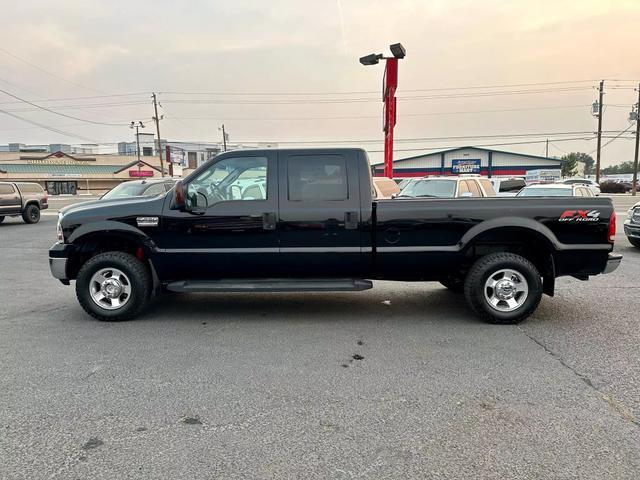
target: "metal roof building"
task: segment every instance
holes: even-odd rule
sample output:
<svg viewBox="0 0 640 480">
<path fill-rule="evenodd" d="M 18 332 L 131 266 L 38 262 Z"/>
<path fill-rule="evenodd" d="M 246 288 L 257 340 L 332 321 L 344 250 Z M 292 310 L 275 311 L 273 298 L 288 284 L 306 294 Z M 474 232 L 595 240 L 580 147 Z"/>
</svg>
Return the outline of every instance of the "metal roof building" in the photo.
<svg viewBox="0 0 640 480">
<path fill-rule="evenodd" d="M 394 175 L 400 177 L 418 177 L 432 175 L 455 175 L 467 173 L 480 174 L 486 176 L 524 176 L 528 170 L 549 169 L 560 169 L 562 161 L 560 159 L 470 146 L 465 146 L 432 153 L 423 154 L 402 159 L 394 160 Z M 379 176 L 383 174 L 383 165 L 374 165 L 374 175 Z"/>
</svg>

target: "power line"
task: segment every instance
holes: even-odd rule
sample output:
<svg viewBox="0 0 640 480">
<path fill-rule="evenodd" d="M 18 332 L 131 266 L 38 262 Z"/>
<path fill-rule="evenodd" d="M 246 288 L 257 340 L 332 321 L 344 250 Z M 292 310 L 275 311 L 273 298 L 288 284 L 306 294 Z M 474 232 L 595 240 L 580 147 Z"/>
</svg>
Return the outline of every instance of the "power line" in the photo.
<svg viewBox="0 0 640 480">
<path fill-rule="evenodd" d="M 117 126 L 123 126 L 126 124 L 118 124 L 102 122 L 95 121 L 81 118 L 73 116 L 58 112 L 49 108 L 36 104 L 30 101 L 24 99 L 5 90 L 0 89 L 0 93 L 1 92 L 11 97 L 33 106 L 39 109 L 64 117 L 84 122 L 98 125 Z"/>
<path fill-rule="evenodd" d="M 206 95 L 249 96 L 312 96 L 335 95 L 374 94 L 380 95 L 381 91 L 341 91 L 319 92 L 219 92 L 196 92 L 174 91 L 162 91 L 158 93 L 169 94 L 192 95 Z M 589 80 L 572 80 L 552 82 L 543 82 L 521 83 L 510 84 L 488 85 L 465 86 L 453 87 L 439 87 L 420 89 L 403 89 L 404 92 L 423 92 L 446 91 L 482 89 L 503 88 L 507 88 L 531 86 L 559 85 L 581 83 L 592 83 L 598 81 L 594 79 Z"/>
<path fill-rule="evenodd" d="M 192 117 L 180 117 L 172 116 L 176 120 L 215 120 L 238 121 L 289 121 L 312 120 L 336 120 L 359 119 L 378 119 L 381 115 L 357 115 L 353 116 L 296 117 L 234 117 L 236 118 L 222 117 L 196 116 Z M 524 108 L 500 109 L 441 112 L 409 113 L 403 114 L 403 117 L 442 116 L 451 115 L 491 113 L 514 112 L 542 110 L 568 109 L 570 108 L 589 108 L 591 105 L 573 105 L 547 106 Z"/>
<path fill-rule="evenodd" d="M 310 99 L 267 99 L 251 100 L 229 99 L 216 99 L 202 98 L 194 99 L 166 98 L 162 101 L 166 103 L 183 104 L 220 104 L 243 105 L 275 105 L 279 104 L 283 105 L 300 104 L 342 104 L 355 103 L 380 102 L 379 98 L 371 98 L 361 97 L 359 98 Z M 541 94 L 585 90 L 588 88 L 582 87 L 565 88 L 534 90 L 506 91 L 486 92 L 451 94 L 446 94 L 419 96 L 399 96 L 398 100 L 404 101 L 413 100 L 428 100 L 458 98 L 486 97 L 495 96 L 518 95 Z"/>
<path fill-rule="evenodd" d="M 0 109 L 0 112 L 12 117 L 26 122 L 37 126 L 44 129 L 66 136 L 81 139 L 93 143 L 100 143 L 95 140 L 72 133 L 66 132 L 62 130 L 39 123 L 4 110 Z"/>
<path fill-rule="evenodd" d="M 626 129 L 625 129 L 615 136 L 610 139 L 612 140 L 610 140 L 601 146 L 600 149 L 601 149 L 608 145 L 614 141 L 619 138 L 625 133 L 631 129 L 634 125 L 632 122 Z M 597 151 L 597 149 L 594 150 L 588 153 L 590 155 Z"/>
<path fill-rule="evenodd" d="M 52 77 L 70 84 L 83 89 L 100 93 L 106 93 L 89 87 L 88 87 L 60 76 L 45 69 L 5 49 L 0 46 L 0 51 L 11 57 L 24 63 Z"/>
</svg>

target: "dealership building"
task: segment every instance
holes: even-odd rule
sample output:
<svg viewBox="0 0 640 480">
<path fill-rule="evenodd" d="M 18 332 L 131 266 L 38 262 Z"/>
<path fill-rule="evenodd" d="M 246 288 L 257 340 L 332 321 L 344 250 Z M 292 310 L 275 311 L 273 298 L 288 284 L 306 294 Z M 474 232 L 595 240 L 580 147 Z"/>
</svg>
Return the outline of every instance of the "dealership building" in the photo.
<svg viewBox="0 0 640 480">
<path fill-rule="evenodd" d="M 170 170 L 167 162 L 161 167 L 153 135 L 140 135 L 140 159 L 138 163 L 136 142 L 119 142 L 117 153 L 99 153 L 99 146 L 95 145 L 72 146 L 67 144 L 28 145 L 19 143 L 0 145 L 0 181 L 37 182 L 51 195 L 102 194 L 122 182 L 143 178 L 156 178 L 170 175 Z M 180 162 L 172 165 L 171 173 L 177 177 L 186 175 L 223 150 L 223 145 L 212 143 L 175 142 L 162 140 L 161 143 L 164 160 L 168 147 L 172 160 Z M 253 145 L 227 144 L 227 149 L 274 148 L 275 144 L 259 144 Z"/>
<path fill-rule="evenodd" d="M 528 171 L 544 169 L 560 169 L 562 161 L 560 159 L 470 146 L 466 146 L 394 160 L 393 164 L 394 177 L 418 177 L 436 175 L 478 174 L 485 176 L 525 176 Z M 374 175 L 379 176 L 383 174 L 384 166 L 380 164 L 374 166 Z"/>
</svg>

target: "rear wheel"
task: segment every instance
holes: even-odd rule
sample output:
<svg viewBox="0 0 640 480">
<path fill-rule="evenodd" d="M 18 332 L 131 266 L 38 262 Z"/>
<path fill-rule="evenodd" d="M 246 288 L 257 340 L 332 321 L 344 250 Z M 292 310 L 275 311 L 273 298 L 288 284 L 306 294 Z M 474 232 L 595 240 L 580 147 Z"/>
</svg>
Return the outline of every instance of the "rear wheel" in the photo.
<svg viewBox="0 0 640 480">
<path fill-rule="evenodd" d="M 151 294 L 152 284 L 151 275 L 143 263 L 134 256 L 123 252 L 107 252 L 95 256 L 90 259 L 81 267 L 76 280 L 76 294 L 79 302 L 85 311 L 97 319 L 104 321 L 119 321 L 131 319 L 140 314 L 148 302 Z"/>
<path fill-rule="evenodd" d="M 494 253 L 478 259 L 470 270 L 465 281 L 465 297 L 472 309 L 486 322 L 498 324 L 516 324 L 523 320 L 535 311 L 542 297 L 542 282 L 539 272 L 531 262 L 521 256 L 509 253 Z"/>
<path fill-rule="evenodd" d="M 640 248 L 640 239 L 635 238 L 627 237 L 629 241 L 634 247 L 639 248 Z"/>
<path fill-rule="evenodd" d="M 40 208 L 34 204 L 29 204 L 22 213 L 22 217 L 25 223 L 30 224 L 34 224 L 39 222 L 40 218 Z"/>
</svg>

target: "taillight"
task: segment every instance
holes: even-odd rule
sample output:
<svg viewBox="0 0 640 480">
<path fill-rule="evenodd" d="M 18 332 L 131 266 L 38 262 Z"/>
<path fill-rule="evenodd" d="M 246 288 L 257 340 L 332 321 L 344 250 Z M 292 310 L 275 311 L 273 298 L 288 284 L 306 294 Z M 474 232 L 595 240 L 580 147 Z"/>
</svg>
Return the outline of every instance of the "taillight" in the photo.
<svg viewBox="0 0 640 480">
<path fill-rule="evenodd" d="M 616 231 L 616 216 L 615 211 L 612 211 L 610 218 L 608 232 L 608 237 L 609 243 L 613 244 L 615 239 Z"/>
</svg>

